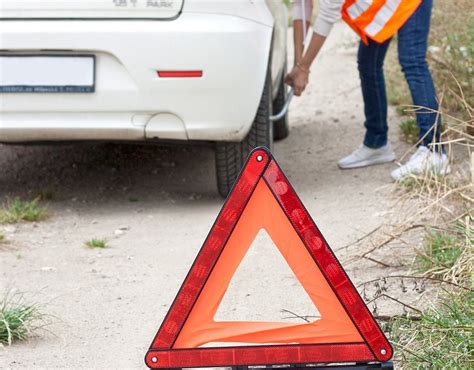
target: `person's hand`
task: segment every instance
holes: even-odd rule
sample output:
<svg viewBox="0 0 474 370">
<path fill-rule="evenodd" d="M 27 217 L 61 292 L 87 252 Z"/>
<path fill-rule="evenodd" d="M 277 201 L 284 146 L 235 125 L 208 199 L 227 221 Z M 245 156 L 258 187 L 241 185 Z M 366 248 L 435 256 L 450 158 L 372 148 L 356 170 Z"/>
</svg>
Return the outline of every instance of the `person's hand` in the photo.
<svg viewBox="0 0 474 370">
<path fill-rule="evenodd" d="M 294 94 L 297 96 L 301 96 L 305 89 L 308 83 L 309 77 L 309 71 L 298 65 L 296 65 L 289 74 L 285 77 L 285 82 L 294 89 Z"/>
</svg>

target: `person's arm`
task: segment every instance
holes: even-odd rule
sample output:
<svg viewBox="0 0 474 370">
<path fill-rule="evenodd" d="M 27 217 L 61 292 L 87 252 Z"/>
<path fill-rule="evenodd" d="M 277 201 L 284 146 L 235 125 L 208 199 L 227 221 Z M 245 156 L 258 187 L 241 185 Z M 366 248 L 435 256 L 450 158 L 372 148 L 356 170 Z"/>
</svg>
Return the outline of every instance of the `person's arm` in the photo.
<svg viewBox="0 0 474 370">
<path fill-rule="evenodd" d="M 313 9 L 313 0 L 292 0 L 291 4 L 292 6 L 293 29 L 294 49 L 294 58 L 295 64 L 300 62 L 303 56 L 304 50 L 304 41 L 306 37 L 306 33 L 310 27 Z M 303 22 L 306 22 L 305 26 Z"/>
<path fill-rule="evenodd" d="M 320 10 L 313 28 L 314 32 L 308 47 L 306 51 L 301 58 L 296 59 L 296 51 L 295 54 L 295 65 L 292 71 L 287 75 L 286 82 L 293 87 L 296 96 L 300 96 L 305 89 L 309 79 L 309 74 L 311 66 L 323 45 L 332 28 L 333 24 L 340 19 L 340 13 L 344 0 L 320 0 Z M 296 35 L 295 37 L 295 50 L 296 48 Z M 300 33 L 302 36 L 302 32 L 300 29 Z"/>
<path fill-rule="evenodd" d="M 295 64 L 300 63 L 302 58 L 303 58 L 304 48 L 304 41 L 305 37 L 303 37 L 304 32 L 305 30 L 303 26 L 303 21 L 301 20 L 295 20 L 293 23 L 293 29 L 294 35 L 293 33 L 294 43 L 294 62 Z M 310 25 L 310 22 L 306 22 L 307 24 L 306 29 L 307 31 Z"/>
<path fill-rule="evenodd" d="M 309 71 L 315 59 L 322 47 L 327 37 L 314 32 L 311 39 L 310 43 L 304 55 L 296 65 L 299 69 L 310 72 Z"/>
</svg>

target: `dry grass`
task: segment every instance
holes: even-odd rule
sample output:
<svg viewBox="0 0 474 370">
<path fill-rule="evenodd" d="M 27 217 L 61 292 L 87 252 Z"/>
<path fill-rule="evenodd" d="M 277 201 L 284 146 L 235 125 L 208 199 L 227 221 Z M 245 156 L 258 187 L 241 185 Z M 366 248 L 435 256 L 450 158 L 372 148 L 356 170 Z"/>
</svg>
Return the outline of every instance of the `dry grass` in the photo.
<svg viewBox="0 0 474 370">
<path fill-rule="evenodd" d="M 370 302 L 389 299 L 392 303 L 403 307 L 404 314 L 385 318 L 396 352 L 397 368 L 418 368 L 422 369 L 443 368 L 470 368 L 474 362 L 474 352 L 469 342 L 474 331 L 474 290 L 473 282 L 474 260 L 473 256 L 474 240 L 473 220 L 474 198 L 474 138 L 471 134 L 474 130 L 473 107 L 462 88 L 463 84 L 451 77 L 456 90 L 450 90 L 450 100 L 440 99 L 442 109 L 439 113 L 445 122 L 441 136 L 441 141 L 450 159 L 452 173 L 447 177 L 428 172 L 419 176 L 409 175 L 394 185 L 395 202 L 391 225 L 384 225 L 369 237 L 372 244 L 362 252 L 359 256 L 381 264 L 388 264 L 384 258 L 373 258 L 374 254 L 401 242 L 407 247 L 412 245 L 416 251 L 412 266 L 416 271 L 416 275 L 400 274 L 387 276 L 362 284 L 365 292 L 367 283 L 375 285 L 374 294 Z M 406 297 L 406 280 L 418 282 L 411 288 L 419 294 L 416 299 Z M 428 230 L 422 245 L 416 242 L 420 238 L 406 238 L 413 229 L 417 232 Z M 391 296 L 387 291 L 398 284 L 401 293 L 397 296 Z M 411 151 L 415 151 L 415 145 L 401 157 L 400 161 L 404 161 Z M 417 108 L 410 106 L 406 113 L 413 115 Z"/>
<path fill-rule="evenodd" d="M 441 116 L 446 123 L 441 134 L 441 142 L 430 144 L 435 147 L 443 146 L 451 162 L 452 174 L 448 176 L 440 176 L 434 173 L 427 172 L 419 176 L 411 175 L 404 178 L 397 184 L 397 188 L 405 191 L 405 197 L 412 201 L 417 200 L 439 210 L 443 210 L 454 215 L 457 211 L 444 204 L 463 204 L 466 209 L 472 207 L 474 200 L 474 137 L 471 133 L 474 129 L 474 110 L 467 100 L 459 82 L 455 80 L 458 90 L 455 97 L 464 108 L 464 111 L 451 114 L 445 113 L 441 109 L 437 114 Z M 415 147 L 413 145 L 400 159 L 401 163 Z M 415 112 L 418 108 L 412 107 L 410 111 Z M 420 138 L 415 144 L 419 144 L 424 138 Z M 445 103 L 443 98 L 440 103 Z M 467 120 L 461 117 L 468 117 Z"/>
<path fill-rule="evenodd" d="M 423 247 L 418 247 L 414 267 L 422 278 L 442 282 L 433 293 L 425 298 L 432 302 L 432 307 L 427 310 L 419 310 L 416 321 L 410 316 L 393 319 L 390 324 L 394 343 L 399 350 L 397 359 L 401 368 L 469 368 L 474 362 L 474 352 L 468 343 L 474 331 L 474 297 L 473 282 L 474 260 L 473 256 L 474 242 L 473 217 L 474 195 L 474 142 L 471 134 L 473 126 L 472 109 L 458 82 L 459 93 L 454 96 L 465 109 L 463 113 L 442 115 L 447 124 L 441 137 L 451 161 L 453 173 L 448 176 L 441 176 L 431 173 L 426 173 L 420 176 L 409 175 L 395 185 L 399 203 L 408 215 L 404 220 L 404 224 L 416 222 L 433 225 L 435 229 L 429 229 Z"/>
<path fill-rule="evenodd" d="M 435 369 L 464 369 L 471 368 L 474 361 L 474 352 L 472 346 L 472 333 L 474 333 L 474 300 L 473 277 L 474 221 L 473 216 L 468 209 L 467 214 L 453 224 L 450 228 L 431 232 L 427 235 L 424 247 L 419 253 L 415 260 L 415 266 L 424 278 L 447 283 L 437 288 L 439 297 L 426 297 L 434 302 L 430 308 L 424 311 L 420 310 L 416 316 L 410 315 L 394 318 L 390 323 L 392 341 L 397 349 L 397 359 L 400 363 L 400 368 Z"/>
<path fill-rule="evenodd" d="M 394 203 L 384 225 L 379 226 L 355 242 L 342 248 L 357 250 L 357 256 L 352 256 L 344 265 L 365 259 L 383 266 L 386 272 L 381 277 L 361 283 L 358 287 L 371 305 L 374 314 L 386 324 L 396 349 L 397 368 L 457 368 L 471 368 L 474 362 L 472 341 L 474 310 L 473 275 L 474 143 L 474 85 L 473 81 L 474 41 L 474 24 L 471 0 L 434 1 L 428 59 L 439 97 L 441 118 L 443 122 L 441 140 L 449 157 L 452 171 L 448 177 L 430 173 L 406 177 L 394 185 Z M 414 149 L 418 139 L 414 120 L 418 107 L 413 107 L 409 91 L 399 65 L 395 39 L 385 64 L 389 100 L 405 118 L 401 126 L 401 134 L 404 140 L 413 145 L 399 160 L 403 163 Z M 403 310 L 401 314 L 389 315 L 378 311 L 377 300 L 387 301 Z M 399 251 L 406 254 L 399 259 Z"/>
</svg>

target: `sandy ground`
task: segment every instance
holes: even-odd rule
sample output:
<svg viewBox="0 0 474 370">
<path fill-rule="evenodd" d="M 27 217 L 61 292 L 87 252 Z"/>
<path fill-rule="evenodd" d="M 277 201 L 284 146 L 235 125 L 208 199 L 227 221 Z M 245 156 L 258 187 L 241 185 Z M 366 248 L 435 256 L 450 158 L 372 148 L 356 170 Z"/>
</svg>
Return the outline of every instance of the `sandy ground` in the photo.
<svg viewBox="0 0 474 370">
<path fill-rule="evenodd" d="M 47 328 L 55 335 L 45 332 L 31 341 L 0 349 L 0 367 L 144 368 L 143 357 L 223 202 L 216 194 L 213 151 L 206 147 L 155 147 L 88 145 L 84 146 L 0 147 L 0 199 L 17 196 L 33 196 L 39 192 L 51 191 L 54 197 L 46 203 L 51 216 L 44 222 L 2 227 L 11 242 L 0 250 L 0 292 L 13 288 L 27 293 L 27 298 L 41 303 L 48 314 L 54 315 L 53 324 Z M 338 24 L 311 75 L 311 84 L 305 96 L 294 100 L 291 109 L 292 132 L 289 138 L 275 145 L 274 154 L 332 247 L 344 261 L 357 254 L 356 250 L 342 248 L 384 222 L 389 211 L 391 186 L 390 171 L 396 165 L 388 164 L 360 170 L 342 171 L 337 168 L 336 161 L 360 144 L 363 133 L 362 105 L 355 59 L 356 43 L 352 33 L 343 25 Z M 262 250 L 252 250 L 253 259 L 245 262 L 236 279 L 242 286 L 237 290 L 231 290 L 218 317 L 254 319 L 285 319 L 281 309 L 288 309 L 299 314 L 312 314 L 312 308 L 306 305 L 307 299 L 292 274 L 273 252 L 270 241 L 261 237 Z M 356 284 L 394 272 L 394 270 L 366 260 L 347 264 L 347 272 Z M 84 247 L 84 242 L 92 237 L 108 239 L 111 248 L 103 250 L 92 250 Z M 407 147 L 398 141 L 396 129 L 390 134 L 396 151 L 400 155 Z M 391 111 L 391 127 L 397 126 L 397 119 Z"/>
</svg>

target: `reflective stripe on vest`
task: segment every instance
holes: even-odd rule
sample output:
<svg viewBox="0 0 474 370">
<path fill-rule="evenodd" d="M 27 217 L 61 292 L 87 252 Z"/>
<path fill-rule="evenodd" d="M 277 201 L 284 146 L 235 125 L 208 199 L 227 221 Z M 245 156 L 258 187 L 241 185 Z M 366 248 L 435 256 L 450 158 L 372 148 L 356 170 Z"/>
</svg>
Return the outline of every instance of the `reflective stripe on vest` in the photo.
<svg viewBox="0 0 474 370">
<path fill-rule="evenodd" d="M 342 10 L 342 17 L 361 37 L 366 44 L 369 37 L 377 42 L 381 43 L 392 37 L 403 25 L 414 12 L 420 4 L 422 0 L 346 0 Z"/>
</svg>

